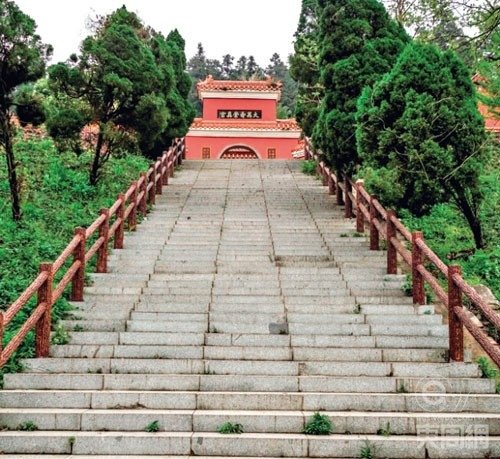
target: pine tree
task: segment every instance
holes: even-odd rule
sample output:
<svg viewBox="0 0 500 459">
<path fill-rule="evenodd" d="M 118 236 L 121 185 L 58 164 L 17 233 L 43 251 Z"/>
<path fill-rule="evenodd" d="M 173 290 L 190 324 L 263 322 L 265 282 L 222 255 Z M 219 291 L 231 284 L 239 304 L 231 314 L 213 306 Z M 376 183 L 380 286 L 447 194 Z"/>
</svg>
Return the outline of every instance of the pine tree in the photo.
<svg viewBox="0 0 500 459">
<path fill-rule="evenodd" d="M 341 173 L 352 173 L 358 163 L 355 139 L 355 122 L 356 102 L 364 87 L 373 85 L 383 74 L 389 71 L 406 43 L 409 39 L 402 26 L 391 19 L 382 4 L 375 0 L 318 0 L 321 10 L 318 38 L 320 45 L 319 63 L 321 70 L 321 81 L 325 90 L 325 95 L 321 104 L 319 119 L 315 127 L 313 138 L 315 144 L 322 149 L 327 160 Z"/>
<path fill-rule="evenodd" d="M 274 79 L 282 82 L 281 98 L 278 109 L 278 114 L 285 118 L 289 118 L 293 116 L 295 110 L 297 90 L 297 83 L 291 78 L 289 69 L 286 64 L 282 61 L 280 56 L 278 53 L 274 53 L 271 58 L 268 66 L 265 71 L 266 74 Z"/>
<path fill-rule="evenodd" d="M 365 163 L 367 182 L 386 204 L 407 209 L 418 216 L 426 213 L 437 203 L 452 201 L 462 213 L 470 226 L 477 248 L 484 246 L 479 211 L 482 198 L 479 183 L 479 176 L 486 159 L 484 122 L 477 108 L 477 101 L 470 73 L 464 63 L 452 51 L 442 52 L 436 46 L 416 43 L 407 46 L 392 70 L 372 88 L 365 89 L 358 103 L 357 119 L 358 123 L 357 136 L 358 151 Z"/>
<path fill-rule="evenodd" d="M 150 43 L 151 31 L 147 29 L 136 15 L 122 7 L 100 21 L 94 34 L 87 37 L 82 43 L 79 56 L 73 55 L 70 62 L 57 64 L 49 69 L 49 82 L 56 96 L 73 99 L 82 104 L 97 127 L 97 137 L 94 148 L 93 159 L 89 174 L 89 183 L 94 186 L 98 181 L 104 165 L 113 153 L 132 148 L 138 143 L 141 149 L 145 150 L 149 149 L 166 128 L 170 116 L 165 99 L 165 93 L 172 88 L 174 81 L 166 63 L 158 65 Z M 76 130 L 79 126 L 73 120 L 60 118 L 61 122 L 71 124 Z"/>
</svg>

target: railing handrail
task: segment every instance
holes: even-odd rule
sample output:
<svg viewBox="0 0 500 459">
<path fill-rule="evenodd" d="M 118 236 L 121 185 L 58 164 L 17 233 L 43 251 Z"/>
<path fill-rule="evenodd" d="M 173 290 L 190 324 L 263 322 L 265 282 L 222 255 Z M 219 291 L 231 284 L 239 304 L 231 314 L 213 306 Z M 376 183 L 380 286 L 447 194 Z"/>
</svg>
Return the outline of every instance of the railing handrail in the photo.
<svg viewBox="0 0 500 459">
<path fill-rule="evenodd" d="M 101 209 L 100 214 L 86 229 L 76 227 L 75 235 L 53 263 L 41 263 L 40 273 L 21 295 L 10 306 L 6 311 L 0 311 L 0 368 L 4 365 L 21 344 L 26 336 L 32 329 L 36 327 L 36 357 L 47 357 L 50 350 L 50 326 L 52 305 L 60 298 L 68 285 L 72 282 L 71 301 L 83 301 L 83 294 L 85 265 L 96 254 L 98 258 L 97 272 L 107 272 L 108 243 L 114 239 L 114 249 L 123 249 L 123 229 L 127 221 L 129 231 L 135 229 L 137 212 L 146 213 L 148 204 L 154 204 L 155 194 L 162 194 L 162 185 L 168 185 L 168 176 L 173 176 L 174 168 L 182 163 L 185 156 L 185 139 L 175 139 L 171 147 L 151 165 L 146 173 L 142 173 L 140 178 L 129 186 L 125 193 L 119 195 L 116 201 L 107 209 Z M 5 328 L 30 300 L 36 293 L 38 302 L 30 316 L 4 348 L 2 346 L 3 336 Z M 65 264 L 72 255 L 74 260 L 67 268 L 56 286 L 53 285 L 54 276 Z M 90 247 L 86 249 L 86 243 L 98 232 L 98 237 Z"/>
<path fill-rule="evenodd" d="M 328 185 L 330 194 L 336 194 L 338 204 L 345 204 L 345 218 L 356 216 L 356 230 L 363 233 L 367 224 L 370 228 L 370 250 L 379 250 L 379 237 L 383 238 L 387 244 L 387 274 L 397 274 L 397 254 L 412 268 L 413 304 L 425 304 L 424 282 L 427 282 L 449 312 L 450 361 L 464 361 L 463 344 L 463 327 L 466 328 L 496 364 L 500 366 L 500 346 L 484 329 L 471 319 L 472 313 L 465 308 L 461 297 L 465 295 L 487 320 L 496 327 L 500 329 L 500 315 L 463 279 L 459 266 L 447 266 L 425 242 L 422 233 L 409 231 L 393 212 L 386 210 L 375 196 L 370 195 L 364 187 L 362 179 L 355 182 L 348 176 L 342 181 L 321 159 L 309 140 L 305 141 L 305 159 L 314 159 L 317 164 L 317 171 L 324 185 Z M 447 280 L 448 285 L 446 291 L 440 284 L 438 279 L 424 265 L 426 261 L 431 263 Z M 404 243 L 412 243 L 411 251 L 406 247 Z M 346 185 L 353 189 L 352 193 L 346 189 Z"/>
</svg>

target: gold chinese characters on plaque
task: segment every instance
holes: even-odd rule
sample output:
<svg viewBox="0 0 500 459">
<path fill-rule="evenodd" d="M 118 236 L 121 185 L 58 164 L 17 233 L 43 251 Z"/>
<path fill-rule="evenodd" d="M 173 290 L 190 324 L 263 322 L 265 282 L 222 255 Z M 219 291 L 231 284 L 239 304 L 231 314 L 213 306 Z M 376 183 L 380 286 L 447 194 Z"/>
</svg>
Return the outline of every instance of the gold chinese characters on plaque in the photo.
<svg viewBox="0 0 500 459">
<path fill-rule="evenodd" d="M 220 119 L 262 119 L 262 110 L 234 110 L 218 110 L 217 117 Z"/>
</svg>

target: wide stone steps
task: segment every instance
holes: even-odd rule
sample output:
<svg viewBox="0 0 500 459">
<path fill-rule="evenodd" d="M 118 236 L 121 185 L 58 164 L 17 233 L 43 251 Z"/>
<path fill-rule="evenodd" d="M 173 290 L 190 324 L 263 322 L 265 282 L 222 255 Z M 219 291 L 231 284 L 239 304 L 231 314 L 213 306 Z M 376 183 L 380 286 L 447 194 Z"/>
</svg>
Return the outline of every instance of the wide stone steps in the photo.
<svg viewBox="0 0 500 459">
<path fill-rule="evenodd" d="M 0 404 L 0 450 L 5 458 L 147 458 L 227 457 L 430 458 L 500 458 L 500 400 L 493 380 L 483 378 L 476 363 L 448 363 L 448 327 L 432 305 L 415 306 L 402 289 L 407 276 L 385 274 L 386 252 L 369 251 L 367 238 L 354 232 L 354 221 L 342 219 L 342 211 L 314 178 L 301 175 L 295 162 L 187 162 L 135 233 L 127 235 L 124 249 L 111 252 L 108 274 L 93 274 L 83 302 L 73 303 L 75 309 L 62 323 L 69 333 L 68 344 L 52 346 L 50 359 L 24 359 L 24 373 L 5 375 Z M 303 435 L 304 425 L 316 411 L 329 416 L 334 428 L 331 436 Z M 243 425 L 244 434 L 220 435 L 217 428 L 226 421 Z M 159 432 L 145 431 L 156 420 Z M 20 429 L 30 425 L 38 428 L 32 432 Z"/>
<path fill-rule="evenodd" d="M 346 361 L 403 362 L 444 362 L 448 353 L 444 348 L 438 349 L 378 349 L 369 347 L 363 348 L 293 347 L 275 346 L 271 354 L 266 346 L 172 346 L 150 345 L 104 345 L 100 346 L 92 345 L 60 345 L 51 350 L 51 356 L 59 358 L 134 358 L 151 359 L 155 358 L 168 359 L 249 360 L 265 360 L 282 361 L 286 360 L 305 361 Z"/>
<path fill-rule="evenodd" d="M 406 362 L 349 361 L 321 361 L 307 360 L 303 361 L 231 360 L 220 359 L 214 360 L 201 359 L 121 358 L 76 358 L 67 358 L 23 359 L 22 364 L 26 372 L 37 373 L 56 373 L 63 374 L 67 373 L 162 374 L 268 375 L 287 376 L 299 375 L 312 376 L 324 375 L 333 376 L 375 376 L 469 378 L 480 377 L 481 374 L 476 364 Z"/>
<path fill-rule="evenodd" d="M 33 422 L 39 430 L 86 431 L 143 432 L 150 423 L 157 421 L 159 432 L 216 432 L 224 422 L 239 423 L 246 433 L 303 433 L 307 423 L 313 415 L 314 411 L 259 410 L 254 412 L 245 406 L 245 410 L 222 410 L 148 409 L 144 408 L 134 409 L 70 409 L 30 408 L 0 409 L 0 415 L 5 429 L 16 429 L 19 425 L 28 421 Z M 334 434 L 359 434 L 376 435 L 382 432 L 386 435 L 416 435 L 426 427 L 433 426 L 458 428 L 463 431 L 472 423 L 486 426 L 490 435 L 500 435 L 500 413 L 434 413 L 382 412 L 330 411 L 321 411 L 332 420 Z"/>
<path fill-rule="evenodd" d="M 492 453 L 494 458 L 500 454 L 500 437 L 491 436 L 483 443 L 478 443 L 478 439 L 473 437 L 449 436 L 444 437 L 434 436 L 423 437 L 413 436 L 349 435 L 311 436 L 300 434 L 266 433 L 246 433 L 235 437 L 215 433 L 161 432 L 154 433 L 140 432 L 96 432 L 62 431 L 14 432 L 2 432 L 2 444 L 5 452 L 60 454 L 111 455 L 123 455 L 128 456 L 138 454 L 156 455 L 219 456 L 232 457 L 236 456 L 251 457 L 311 457 L 350 458 L 359 457 L 363 448 L 369 448 L 376 457 L 395 458 L 452 458 L 463 457 L 464 450 L 473 452 L 482 451 L 486 454 Z"/>
<path fill-rule="evenodd" d="M 492 394 L 454 394 L 447 392 L 445 386 L 430 385 L 421 388 L 431 392 L 421 393 L 368 393 L 361 397 L 356 393 L 256 392 L 165 391 L 99 390 L 24 390 L 16 389 L 3 391 L 2 404 L 3 408 L 52 408 L 119 409 L 202 410 L 240 410 L 244 409 L 264 411 L 268 410 L 281 411 L 323 411 L 408 412 L 428 412 L 430 407 L 439 407 L 439 413 L 485 413 L 498 414 L 500 410 L 500 398 Z"/>
</svg>

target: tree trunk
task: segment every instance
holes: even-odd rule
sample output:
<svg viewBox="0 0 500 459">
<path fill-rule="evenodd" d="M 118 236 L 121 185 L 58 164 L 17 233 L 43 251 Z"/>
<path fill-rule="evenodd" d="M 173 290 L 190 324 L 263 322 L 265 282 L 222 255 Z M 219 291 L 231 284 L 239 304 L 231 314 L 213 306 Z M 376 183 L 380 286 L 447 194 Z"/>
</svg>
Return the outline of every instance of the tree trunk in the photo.
<svg viewBox="0 0 500 459">
<path fill-rule="evenodd" d="M 476 214 L 467 200 L 464 196 L 459 196 L 457 200 L 457 204 L 463 215 L 467 221 L 470 228 L 473 234 L 475 245 L 477 249 L 481 249 L 485 247 L 483 236 L 481 222 L 478 215 Z"/>
<path fill-rule="evenodd" d="M 89 181 L 90 185 L 95 186 L 98 181 L 100 169 L 102 164 L 101 159 L 101 151 L 103 144 L 104 138 L 101 127 L 100 127 L 95 149 L 93 163 L 90 172 Z"/>
<path fill-rule="evenodd" d="M 20 205 L 19 186 L 17 176 L 16 165 L 12 141 L 11 134 L 10 118 L 7 115 L 4 119 L 3 132 L 3 143 L 6 155 L 8 177 L 11 199 L 12 216 L 15 221 L 20 221 L 22 216 Z"/>
</svg>

